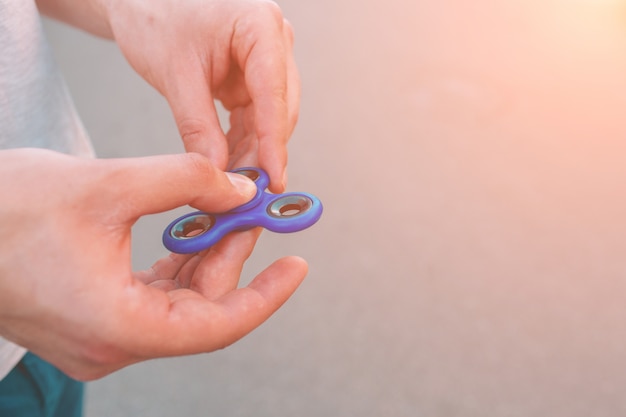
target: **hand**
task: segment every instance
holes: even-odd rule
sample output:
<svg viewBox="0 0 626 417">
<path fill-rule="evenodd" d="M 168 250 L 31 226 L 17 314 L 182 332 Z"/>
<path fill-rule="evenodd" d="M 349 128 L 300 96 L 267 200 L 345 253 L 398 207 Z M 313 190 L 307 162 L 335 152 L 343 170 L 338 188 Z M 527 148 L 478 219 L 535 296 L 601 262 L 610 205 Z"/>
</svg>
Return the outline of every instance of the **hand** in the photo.
<svg viewBox="0 0 626 417">
<path fill-rule="evenodd" d="M 133 68 L 168 100 L 186 149 L 203 154 L 222 170 L 245 165 L 259 166 L 267 171 L 271 180 L 270 191 L 281 192 L 285 190 L 287 155 L 286 144 L 295 126 L 299 111 L 300 81 L 292 52 L 294 32 L 276 4 L 267 0 L 93 0 L 107 18 L 110 32 Z M 219 100 L 230 113 L 230 129 L 225 136 L 217 116 L 214 100 Z M 66 1 L 70 0 L 39 0 L 40 3 Z"/>
<path fill-rule="evenodd" d="M 295 126 L 299 114 L 300 82 L 293 55 L 293 30 L 277 5 L 269 0 L 37 0 L 37 5 L 43 13 L 100 36 L 114 38 L 133 68 L 168 100 L 186 149 L 205 155 L 220 169 L 249 165 L 260 166 L 270 175 L 270 191 L 283 192 L 286 186 L 287 142 Z M 230 130 L 224 136 L 213 100 L 219 100 L 230 113 Z"/>
<path fill-rule="evenodd" d="M 287 300 L 306 274 L 306 263 L 299 258 L 283 258 L 261 273 L 246 288 L 237 288 L 242 265 L 254 246 L 258 230 L 233 233 L 209 250 L 195 255 L 172 255 L 159 261 L 150 270 L 132 273 L 130 252 L 131 226 L 142 215 L 166 210 L 189 203 L 202 210 L 223 211 L 248 201 L 254 194 L 255 186 L 242 175 L 223 173 L 197 154 L 114 160 L 81 159 L 43 150 L 24 149 L 0 152 L 0 175 L 7 180 L 0 183 L 0 302 L 0 334 L 24 346 L 78 379 L 95 379 L 130 364 L 151 358 L 213 351 L 231 344 L 259 325 Z"/>
</svg>

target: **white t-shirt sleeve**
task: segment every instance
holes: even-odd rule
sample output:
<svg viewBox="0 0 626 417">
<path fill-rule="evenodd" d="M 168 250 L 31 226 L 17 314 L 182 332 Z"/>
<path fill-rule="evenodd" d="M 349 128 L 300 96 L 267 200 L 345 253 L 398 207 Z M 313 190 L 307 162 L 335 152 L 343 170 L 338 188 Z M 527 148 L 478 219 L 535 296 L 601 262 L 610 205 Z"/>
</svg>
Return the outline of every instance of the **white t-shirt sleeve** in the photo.
<svg viewBox="0 0 626 417">
<path fill-rule="evenodd" d="M 8 341 L 0 337 L 0 380 L 4 378 L 15 366 L 21 359 L 26 352 L 26 349 Z"/>
<path fill-rule="evenodd" d="M 88 157 L 93 156 L 93 149 L 62 77 L 54 61 L 52 52 L 45 38 L 40 16 L 34 0 L 0 0 L 0 73 L 0 149 L 34 147 L 50 149 L 65 153 Z M 0 337 L 0 379 L 4 378 L 23 356 L 27 350 Z"/>
</svg>

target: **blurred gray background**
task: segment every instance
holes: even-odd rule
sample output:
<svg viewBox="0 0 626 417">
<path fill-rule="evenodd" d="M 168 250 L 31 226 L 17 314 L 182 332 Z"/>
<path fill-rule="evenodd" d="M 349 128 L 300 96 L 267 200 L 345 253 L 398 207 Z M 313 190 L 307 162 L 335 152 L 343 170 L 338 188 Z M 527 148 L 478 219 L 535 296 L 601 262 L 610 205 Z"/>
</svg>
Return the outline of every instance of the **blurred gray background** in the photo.
<svg viewBox="0 0 626 417">
<path fill-rule="evenodd" d="M 624 416 L 626 410 L 626 2 L 619 0 L 412 0 L 323 0 L 300 2 L 278 1 L 296 31 L 296 54 L 303 82 L 301 118 L 290 145 L 290 189 L 315 193 L 325 202 L 325 216 L 315 227 L 295 235 L 264 234 L 245 271 L 244 283 L 278 257 L 295 253 L 310 261 L 310 275 L 294 297 L 262 327 L 227 350 L 193 357 L 157 360 L 131 367 L 88 385 L 87 417 L 204 416 L 304 417 L 451 416 Z M 46 27 L 80 112 L 102 158 L 179 152 L 183 150 L 166 102 L 129 68 L 115 45 L 47 21 Z M 159 234 L 177 212 L 141 219 L 134 232 L 134 266 L 144 269 L 164 253 Z"/>
</svg>

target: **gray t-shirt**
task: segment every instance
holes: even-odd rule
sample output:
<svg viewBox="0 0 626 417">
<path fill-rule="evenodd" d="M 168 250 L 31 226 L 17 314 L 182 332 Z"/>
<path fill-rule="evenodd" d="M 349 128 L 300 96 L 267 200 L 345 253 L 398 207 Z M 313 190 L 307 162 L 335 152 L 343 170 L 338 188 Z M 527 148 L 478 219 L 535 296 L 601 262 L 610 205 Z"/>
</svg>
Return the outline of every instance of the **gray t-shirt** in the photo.
<svg viewBox="0 0 626 417">
<path fill-rule="evenodd" d="M 85 130 L 78 116 L 66 86 L 56 66 L 49 46 L 45 39 L 39 14 L 34 0 L 0 0 L 0 149 L 31 147 L 45 148 L 86 157 L 93 156 L 93 150 Z M 8 373 L 25 353 L 24 349 L 0 337 L 0 380 Z"/>
</svg>

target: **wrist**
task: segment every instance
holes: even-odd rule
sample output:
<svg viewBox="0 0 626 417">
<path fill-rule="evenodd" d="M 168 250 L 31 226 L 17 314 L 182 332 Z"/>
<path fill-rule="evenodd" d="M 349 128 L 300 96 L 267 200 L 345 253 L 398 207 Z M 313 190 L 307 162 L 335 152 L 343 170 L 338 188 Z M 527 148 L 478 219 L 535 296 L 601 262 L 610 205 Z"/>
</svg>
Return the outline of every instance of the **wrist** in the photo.
<svg viewBox="0 0 626 417">
<path fill-rule="evenodd" d="M 108 0 L 91 0 L 87 1 L 65 0 L 36 0 L 37 5 L 41 13 L 47 16 L 88 32 L 94 35 L 105 38 L 112 39 L 112 32 L 109 24 L 108 13 Z"/>
</svg>

